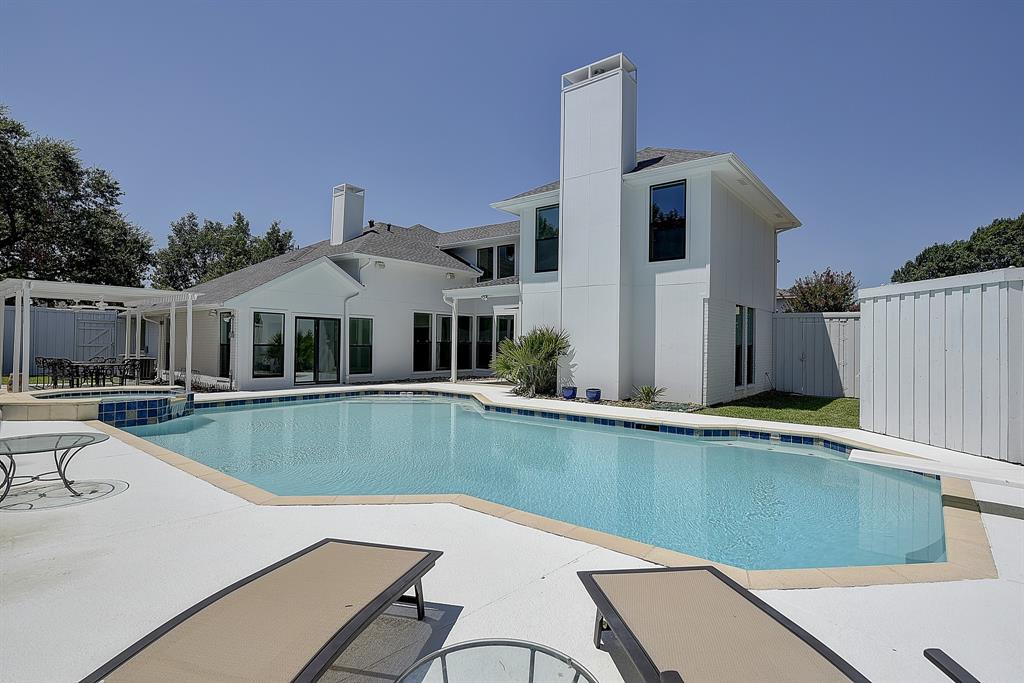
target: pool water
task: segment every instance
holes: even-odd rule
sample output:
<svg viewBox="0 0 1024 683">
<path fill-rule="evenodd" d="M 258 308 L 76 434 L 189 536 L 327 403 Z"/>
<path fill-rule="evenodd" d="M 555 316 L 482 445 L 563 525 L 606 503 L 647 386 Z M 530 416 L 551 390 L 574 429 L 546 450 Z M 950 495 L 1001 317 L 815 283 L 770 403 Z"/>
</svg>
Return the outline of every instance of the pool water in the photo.
<svg viewBox="0 0 1024 683">
<path fill-rule="evenodd" d="M 928 476 L 849 462 L 844 454 L 805 446 L 743 440 L 709 440 L 584 423 L 484 412 L 476 401 L 436 398 L 362 397 L 340 400 L 209 409 L 160 424 L 131 427 L 128 431 L 278 495 L 323 495 L 463 493 L 563 521 L 744 568 L 759 569 L 889 564 L 945 560 L 940 481 Z"/>
</svg>

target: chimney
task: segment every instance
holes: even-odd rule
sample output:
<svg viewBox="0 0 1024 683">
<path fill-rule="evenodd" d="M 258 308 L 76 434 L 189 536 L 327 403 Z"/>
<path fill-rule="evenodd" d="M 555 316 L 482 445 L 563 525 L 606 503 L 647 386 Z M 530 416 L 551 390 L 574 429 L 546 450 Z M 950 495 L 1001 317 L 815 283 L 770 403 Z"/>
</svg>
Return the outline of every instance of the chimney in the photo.
<svg viewBox="0 0 1024 683">
<path fill-rule="evenodd" d="M 355 238 L 361 235 L 363 231 L 363 222 L 365 190 L 350 184 L 344 184 L 333 187 L 331 227 L 331 245 L 337 245 Z"/>
</svg>

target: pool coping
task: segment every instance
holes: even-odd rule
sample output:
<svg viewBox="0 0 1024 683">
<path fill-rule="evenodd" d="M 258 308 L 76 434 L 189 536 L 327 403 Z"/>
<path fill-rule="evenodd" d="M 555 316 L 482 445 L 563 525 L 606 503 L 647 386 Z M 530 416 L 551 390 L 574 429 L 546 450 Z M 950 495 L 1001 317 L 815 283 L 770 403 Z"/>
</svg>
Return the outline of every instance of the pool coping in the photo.
<svg viewBox="0 0 1024 683">
<path fill-rule="evenodd" d="M 746 588 L 757 590 L 852 587 L 999 578 L 973 486 L 969 480 L 946 476 L 940 477 L 947 561 L 911 564 L 786 569 L 748 570 L 547 517 L 465 494 L 339 495 L 280 496 L 106 423 L 91 419 L 86 424 L 209 484 L 256 505 L 271 506 L 452 504 L 524 526 L 597 546 L 660 565 L 672 567 L 707 565 L 716 567 Z"/>
</svg>

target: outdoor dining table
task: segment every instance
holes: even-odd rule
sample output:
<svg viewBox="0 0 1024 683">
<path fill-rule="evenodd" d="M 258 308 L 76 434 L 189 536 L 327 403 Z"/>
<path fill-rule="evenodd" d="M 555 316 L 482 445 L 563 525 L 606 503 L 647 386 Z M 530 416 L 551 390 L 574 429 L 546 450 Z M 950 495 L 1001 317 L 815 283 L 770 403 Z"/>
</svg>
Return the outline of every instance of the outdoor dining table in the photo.
<svg viewBox="0 0 1024 683">
<path fill-rule="evenodd" d="M 0 503 L 7 496 L 12 486 L 21 486 L 36 481 L 58 481 L 45 475 L 57 474 L 61 482 L 72 495 L 77 496 L 82 495 L 72 487 L 74 481 L 67 478 L 66 470 L 71 460 L 85 447 L 103 442 L 109 439 L 108 435 L 96 432 L 84 433 L 78 432 L 28 435 L 0 438 L 0 469 L 3 473 L 4 479 Z M 16 467 L 15 456 L 43 453 L 53 452 L 56 470 L 43 472 L 35 475 L 16 475 Z M 15 478 L 28 480 L 22 482 L 14 483 Z"/>
</svg>

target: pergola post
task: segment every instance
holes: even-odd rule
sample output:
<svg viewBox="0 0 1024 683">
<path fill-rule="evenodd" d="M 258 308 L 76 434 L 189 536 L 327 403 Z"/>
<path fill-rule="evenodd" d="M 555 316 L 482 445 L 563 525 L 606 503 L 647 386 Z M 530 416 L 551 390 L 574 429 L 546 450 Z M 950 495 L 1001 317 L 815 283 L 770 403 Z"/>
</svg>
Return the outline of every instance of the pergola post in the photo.
<svg viewBox="0 0 1024 683">
<path fill-rule="evenodd" d="M 124 314 L 125 318 L 125 331 L 124 354 L 124 359 L 127 360 L 130 358 L 130 341 L 131 319 L 130 311 L 125 310 Z"/>
<path fill-rule="evenodd" d="M 31 388 L 30 383 L 30 362 L 31 358 L 30 349 L 31 298 L 29 293 L 30 287 L 28 282 L 23 282 L 22 305 L 23 322 L 22 327 L 22 343 L 21 366 L 22 380 L 21 385 L 22 391 L 27 391 Z"/>
<path fill-rule="evenodd" d="M 0 293 L 0 379 L 3 375 L 3 365 L 5 349 L 5 330 L 6 308 L 6 301 L 7 297 L 6 293 Z"/>
<path fill-rule="evenodd" d="M 457 359 L 458 337 L 458 299 L 452 298 L 452 304 L 451 339 L 451 383 L 457 383 Z"/>
<path fill-rule="evenodd" d="M 185 389 L 186 393 L 191 392 L 192 382 L 192 346 L 193 324 L 193 304 L 192 295 L 188 294 L 186 301 L 186 354 L 185 377 Z"/>
<path fill-rule="evenodd" d="M 136 309 L 135 314 L 136 314 L 135 335 L 135 358 L 141 358 L 141 349 L 142 315 L 141 309 Z"/>
<path fill-rule="evenodd" d="M 175 321 L 176 315 L 176 302 L 172 301 L 170 304 L 169 321 L 169 334 L 168 357 L 167 364 L 169 375 L 168 385 L 173 386 L 176 380 L 176 367 L 175 363 L 176 359 L 176 325 Z"/>
<path fill-rule="evenodd" d="M 22 334 L 21 336 L 22 320 L 21 308 L 22 306 L 21 292 L 16 291 L 14 295 L 14 326 L 11 375 L 12 387 L 12 392 L 18 392 L 21 390 L 20 369 L 21 346 Z"/>
</svg>

